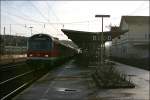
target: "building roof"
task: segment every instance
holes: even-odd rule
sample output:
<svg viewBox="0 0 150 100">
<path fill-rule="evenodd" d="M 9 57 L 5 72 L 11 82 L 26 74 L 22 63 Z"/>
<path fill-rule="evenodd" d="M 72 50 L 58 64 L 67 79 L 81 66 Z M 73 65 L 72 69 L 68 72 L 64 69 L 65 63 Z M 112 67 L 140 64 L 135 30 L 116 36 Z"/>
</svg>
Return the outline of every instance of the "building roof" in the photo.
<svg viewBox="0 0 150 100">
<path fill-rule="evenodd" d="M 134 24 L 134 23 L 138 24 L 138 23 L 142 24 L 146 24 L 150 23 L 150 16 L 122 16 L 120 23 L 120 28 L 122 25 L 122 23 L 124 19 L 126 23 L 130 24 Z"/>
<path fill-rule="evenodd" d="M 120 27 L 114 26 L 113 26 L 111 28 L 112 39 L 118 37 L 126 32 L 128 32 L 128 30 L 121 30 Z"/>
<path fill-rule="evenodd" d="M 82 42 L 81 41 L 83 42 L 86 41 L 93 41 L 91 37 L 95 35 L 96 37 L 97 35 L 99 39 L 95 41 L 101 41 L 101 36 L 102 32 L 94 32 L 80 31 L 75 30 L 61 29 L 62 32 L 67 35 L 69 39 L 70 39 L 78 45 L 76 42 L 78 41 Z M 123 31 L 119 29 L 121 28 L 117 27 L 113 27 L 112 26 L 111 31 L 103 32 L 104 38 L 105 36 L 105 41 L 111 41 L 106 39 L 111 39 L 109 38 L 108 37 L 112 36 L 112 38 L 114 38 L 121 35 L 122 34 L 128 31 L 129 30 L 125 30 Z"/>
<path fill-rule="evenodd" d="M 88 38 L 94 35 L 99 36 L 100 37 L 102 32 L 91 32 L 83 31 L 71 30 L 65 29 L 61 29 L 62 32 L 68 36 L 68 38 L 73 39 L 74 38 L 79 41 L 88 41 L 86 40 L 90 41 L 91 39 L 92 38 Z M 107 32 L 103 32 L 103 35 L 106 37 L 112 34 L 110 34 L 110 31 L 109 31 Z"/>
<path fill-rule="evenodd" d="M 69 39 L 70 39 L 76 44 L 80 47 L 81 47 L 80 44 L 83 43 L 87 43 L 88 44 L 90 42 L 97 41 L 101 41 L 101 34 L 102 32 L 94 32 L 80 31 L 75 30 L 61 29 L 62 32 L 67 35 Z M 106 32 L 103 32 L 104 37 L 105 37 L 105 42 L 107 38 L 107 37 L 111 35 L 110 32 L 110 31 Z M 97 37 L 94 37 L 95 39 L 94 41 L 93 38 L 93 36 L 95 36 Z"/>
</svg>

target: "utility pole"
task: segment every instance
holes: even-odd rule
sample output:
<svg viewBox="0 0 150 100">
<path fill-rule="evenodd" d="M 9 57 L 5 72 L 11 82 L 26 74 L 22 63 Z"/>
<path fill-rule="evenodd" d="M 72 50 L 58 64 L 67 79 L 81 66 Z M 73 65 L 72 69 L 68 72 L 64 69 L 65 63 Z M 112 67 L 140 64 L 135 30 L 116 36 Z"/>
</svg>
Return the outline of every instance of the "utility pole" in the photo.
<svg viewBox="0 0 150 100">
<path fill-rule="evenodd" d="M 31 37 L 33 35 L 32 32 L 32 28 L 34 27 L 30 26 L 29 28 L 31 29 Z"/>
<path fill-rule="evenodd" d="M 11 34 L 11 23 L 10 25 L 10 36 Z"/>
<path fill-rule="evenodd" d="M 3 50 L 2 50 L 5 55 L 5 34 L 6 30 L 5 32 L 6 29 L 4 25 L 4 29 L 3 33 L 4 31 L 3 42 Z"/>
<path fill-rule="evenodd" d="M 9 42 L 10 46 L 12 42 L 11 30 L 11 23 L 10 26 L 10 44 Z"/>
<path fill-rule="evenodd" d="M 0 33 L 0 60 L 1 62 L 2 52 L 3 44 L 2 43 L 3 41 L 1 31 Z"/>
<path fill-rule="evenodd" d="M 64 23 L 62 26 L 64 30 Z"/>
<path fill-rule="evenodd" d="M 100 48 L 101 52 L 101 65 L 105 64 L 104 63 L 104 54 L 102 54 L 106 52 L 104 50 L 105 46 L 104 48 L 105 45 L 104 42 L 105 44 L 104 40 L 103 29 L 103 18 L 106 17 L 110 17 L 110 15 L 95 15 L 95 17 L 98 17 L 102 18 L 102 32 L 100 36 L 101 36 L 101 50 Z"/>
<path fill-rule="evenodd" d="M 5 32 L 6 29 L 4 25 L 4 29 L 3 33 L 4 31 L 3 42 L 4 48 L 5 46 L 5 34 L 6 30 Z"/>
</svg>

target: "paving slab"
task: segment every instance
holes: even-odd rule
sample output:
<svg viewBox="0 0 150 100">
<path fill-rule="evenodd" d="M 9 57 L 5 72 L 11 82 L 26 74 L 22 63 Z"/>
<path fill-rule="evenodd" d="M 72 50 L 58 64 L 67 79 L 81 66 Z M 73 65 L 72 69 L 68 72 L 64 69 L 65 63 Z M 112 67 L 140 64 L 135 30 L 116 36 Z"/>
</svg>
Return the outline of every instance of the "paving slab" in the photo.
<svg viewBox="0 0 150 100">
<path fill-rule="evenodd" d="M 115 67 L 118 71 L 127 75 L 127 79 L 129 79 L 135 84 L 135 88 L 131 88 L 117 89 L 100 89 L 97 93 L 97 98 L 101 100 L 150 100 L 149 92 L 150 86 L 149 87 L 150 81 L 149 76 L 150 74 L 148 70 L 145 70 L 131 66 L 123 64 L 116 62 L 114 63 L 116 63 Z"/>
<path fill-rule="evenodd" d="M 82 70 L 76 65 L 75 65 L 73 61 L 71 61 L 66 64 L 62 66 L 56 70 L 52 74 L 51 72 L 46 75 L 33 84 L 33 85 L 26 89 L 13 99 L 14 100 L 96 100 L 96 98 L 94 99 L 92 98 L 95 98 L 90 95 L 92 92 L 92 91 L 89 87 L 89 85 L 87 81 L 87 79 L 84 74 L 90 72 L 90 70 L 84 69 L 86 70 Z"/>
</svg>

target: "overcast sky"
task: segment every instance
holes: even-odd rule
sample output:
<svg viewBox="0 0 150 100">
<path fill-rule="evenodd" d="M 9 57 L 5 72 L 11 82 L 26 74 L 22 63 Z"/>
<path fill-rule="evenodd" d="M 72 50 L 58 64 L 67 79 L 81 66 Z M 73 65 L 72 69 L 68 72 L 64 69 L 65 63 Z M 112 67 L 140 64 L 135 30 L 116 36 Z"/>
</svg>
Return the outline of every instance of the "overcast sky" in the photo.
<svg viewBox="0 0 150 100">
<path fill-rule="evenodd" d="M 119 26 L 120 22 L 121 16 L 131 15 L 132 16 L 149 16 L 149 1 L 1 1 L 1 34 L 3 34 L 3 29 L 5 25 L 6 29 L 6 34 L 22 35 L 26 36 L 30 36 L 31 32 L 29 27 L 32 26 L 33 28 L 33 34 L 36 34 L 42 32 L 58 37 L 61 39 L 67 39 L 67 37 L 59 30 L 63 28 L 75 30 L 86 31 L 92 31 L 94 32 L 101 31 L 101 20 L 102 19 L 93 17 L 97 14 L 107 14 L 111 16 L 110 18 L 105 18 L 104 23 L 104 31 L 109 31 L 110 26 L 114 25 Z M 10 23 L 11 25 L 11 34 L 10 31 Z"/>
</svg>

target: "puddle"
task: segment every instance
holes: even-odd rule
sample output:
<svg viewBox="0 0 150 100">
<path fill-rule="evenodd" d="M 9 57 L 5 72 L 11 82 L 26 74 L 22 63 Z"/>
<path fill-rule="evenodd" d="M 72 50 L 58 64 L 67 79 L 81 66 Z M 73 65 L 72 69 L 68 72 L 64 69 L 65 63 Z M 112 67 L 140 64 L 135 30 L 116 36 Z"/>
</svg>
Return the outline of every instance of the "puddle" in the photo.
<svg viewBox="0 0 150 100">
<path fill-rule="evenodd" d="M 66 92 L 76 92 L 78 90 L 66 88 L 57 88 L 57 91 Z"/>
<path fill-rule="evenodd" d="M 131 74 L 131 75 L 129 73 L 128 77 L 129 76 L 138 76 L 136 75 Z"/>
<path fill-rule="evenodd" d="M 65 91 L 75 91 L 77 90 L 71 89 L 65 89 Z"/>
<path fill-rule="evenodd" d="M 103 99 L 106 100 L 133 100 L 131 99 L 134 94 L 135 93 L 127 93 L 123 92 L 125 93 L 111 93 L 111 95 L 106 95 L 98 97 L 100 100 L 102 99 L 103 100 Z"/>
<path fill-rule="evenodd" d="M 61 92 L 65 91 L 66 88 L 59 88 L 55 89 L 58 91 L 63 91 Z"/>
<path fill-rule="evenodd" d="M 67 66 L 64 68 L 69 69 L 67 68 L 72 68 L 72 66 Z"/>
<path fill-rule="evenodd" d="M 77 79 L 78 80 L 83 78 L 80 76 L 60 76 L 62 77 L 58 77 L 54 80 L 72 80 Z"/>
<path fill-rule="evenodd" d="M 47 100 L 49 99 L 41 98 L 43 99 L 39 99 L 42 100 Z"/>
</svg>

